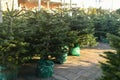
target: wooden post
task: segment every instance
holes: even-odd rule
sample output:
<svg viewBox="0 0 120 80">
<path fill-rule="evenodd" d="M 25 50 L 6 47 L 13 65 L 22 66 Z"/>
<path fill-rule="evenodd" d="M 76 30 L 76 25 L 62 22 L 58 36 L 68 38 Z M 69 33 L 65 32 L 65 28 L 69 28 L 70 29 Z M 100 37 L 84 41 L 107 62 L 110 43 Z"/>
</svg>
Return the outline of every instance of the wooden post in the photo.
<svg viewBox="0 0 120 80">
<path fill-rule="evenodd" d="M 70 4 L 69 7 L 71 10 L 72 6 L 72 0 L 70 0 Z"/>
<path fill-rule="evenodd" d="M 48 0 L 47 3 L 47 9 L 50 10 L 50 0 Z"/>
<path fill-rule="evenodd" d="M 41 9 L 41 0 L 38 0 L 38 11 L 42 10 Z"/>
<path fill-rule="evenodd" d="M 2 7 L 1 0 L 0 1 L 0 23 L 2 23 Z"/>
<path fill-rule="evenodd" d="M 65 0 L 62 0 L 62 9 L 64 10 L 66 5 L 65 4 Z"/>
</svg>

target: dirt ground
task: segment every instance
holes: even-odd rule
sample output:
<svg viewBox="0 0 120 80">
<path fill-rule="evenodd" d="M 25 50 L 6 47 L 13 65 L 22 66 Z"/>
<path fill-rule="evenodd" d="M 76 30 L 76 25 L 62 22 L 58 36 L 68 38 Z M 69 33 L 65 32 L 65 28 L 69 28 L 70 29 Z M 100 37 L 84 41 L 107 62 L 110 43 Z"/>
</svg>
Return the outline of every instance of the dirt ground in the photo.
<svg viewBox="0 0 120 80">
<path fill-rule="evenodd" d="M 23 69 L 23 71 L 21 71 L 22 75 L 18 77 L 20 78 L 16 80 L 94 80 L 99 77 L 101 76 L 102 72 L 102 70 L 101 70 L 99 62 L 101 61 L 102 62 L 106 60 L 104 59 L 99 55 L 103 54 L 103 52 L 108 51 L 113 51 L 109 46 L 108 44 L 100 43 L 95 47 L 93 48 L 87 48 L 81 49 L 80 54 L 80 56 L 68 56 L 68 57 L 67 61 L 63 64 L 55 64 L 55 67 L 53 77 L 46 79 L 41 79 L 36 77 L 35 74 L 35 70 L 36 64 L 30 65 L 25 65 Z"/>
</svg>

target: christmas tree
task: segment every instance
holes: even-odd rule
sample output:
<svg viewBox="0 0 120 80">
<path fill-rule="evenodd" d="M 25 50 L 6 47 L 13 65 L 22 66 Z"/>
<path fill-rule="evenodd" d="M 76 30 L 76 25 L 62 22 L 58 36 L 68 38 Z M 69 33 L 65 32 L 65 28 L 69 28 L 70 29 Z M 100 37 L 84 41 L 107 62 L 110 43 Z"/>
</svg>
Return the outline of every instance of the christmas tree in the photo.
<svg viewBox="0 0 120 80">
<path fill-rule="evenodd" d="M 106 35 L 108 36 L 109 42 L 112 48 L 113 47 L 115 51 L 116 52 L 107 52 L 103 53 L 105 54 L 105 56 L 101 56 L 105 58 L 106 58 L 106 62 L 104 63 L 101 62 L 101 66 L 103 73 L 102 77 L 98 80 L 120 80 L 120 36 L 116 36 L 111 34 Z"/>
</svg>

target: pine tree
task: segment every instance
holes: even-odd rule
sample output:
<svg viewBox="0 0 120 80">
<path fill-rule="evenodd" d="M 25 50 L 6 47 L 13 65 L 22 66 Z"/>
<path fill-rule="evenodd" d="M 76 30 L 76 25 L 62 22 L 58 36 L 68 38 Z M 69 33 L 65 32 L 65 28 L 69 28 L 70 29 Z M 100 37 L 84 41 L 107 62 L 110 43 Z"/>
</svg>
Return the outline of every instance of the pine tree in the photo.
<svg viewBox="0 0 120 80">
<path fill-rule="evenodd" d="M 101 67 L 103 71 L 103 76 L 98 80 L 120 80 L 120 37 L 119 36 L 111 35 L 113 34 L 109 34 L 107 35 L 110 42 L 111 48 L 112 46 L 115 50 L 115 52 L 107 52 L 103 53 L 107 55 L 105 56 L 101 56 L 107 59 L 106 63 L 101 63 Z"/>
</svg>

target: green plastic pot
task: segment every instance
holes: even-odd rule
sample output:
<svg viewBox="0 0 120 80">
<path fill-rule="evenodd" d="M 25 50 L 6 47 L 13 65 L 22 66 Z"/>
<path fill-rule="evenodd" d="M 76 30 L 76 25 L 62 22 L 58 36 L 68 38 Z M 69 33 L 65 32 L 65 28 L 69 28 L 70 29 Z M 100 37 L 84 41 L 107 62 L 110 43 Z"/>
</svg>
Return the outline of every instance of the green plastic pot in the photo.
<svg viewBox="0 0 120 80">
<path fill-rule="evenodd" d="M 56 57 L 56 62 L 62 64 L 65 62 L 66 62 L 68 54 L 66 53 L 63 54 Z"/>
<path fill-rule="evenodd" d="M 71 55 L 74 56 L 80 56 L 80 48 L 79 44 L 75 44 L 73 48 L 71 50 Z"/>
<path fill-rule="evenodd" d="M 41 78 L 45 78 L 52 77 L 54 70 L 54 63 L 52 61 L 48 60 L 39 60 L 37 66 L 36 73 L 37 71 L 37 76 Z"/>
<path fill-rule="evenodd" d="M 63 46 L 61 49 L 63 50 L 57 53 L 52 54 L 51 56 L 55 58 L 56 59 L 53 59 L 54 62 L 60 64 L 64 64 L 62 63 L 66 62 L 69 50 L 69 47 L 67 46 Z"/>
<path fill-rule="evenodd" d="M 109 43 L 108 39 L 102 36 L 100 36 L 100 41 L 102 41 L 104 43 Z"/>
<path fill-rule="evenodd" d="M 14 72 L 14 70 L 10 70 L 3 66 L 0 66 L 0 80 L 16 80 L 17 79 L 17 75 L 19 73 L 15 70 Z"/>
</svg>

